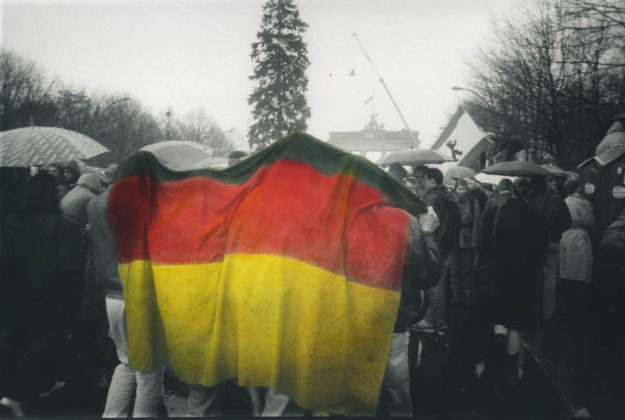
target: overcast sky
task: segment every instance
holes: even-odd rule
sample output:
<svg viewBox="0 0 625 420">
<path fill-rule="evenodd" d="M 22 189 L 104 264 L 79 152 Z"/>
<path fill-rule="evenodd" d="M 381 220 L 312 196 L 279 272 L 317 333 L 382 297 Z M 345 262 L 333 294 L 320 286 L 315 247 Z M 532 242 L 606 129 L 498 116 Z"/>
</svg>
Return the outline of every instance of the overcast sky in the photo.
<svg viewBox="0 0 625 420">
<path fill-rule="evenodd" d="M 260 25 L 263 0 L 2 0 L 2 46 L 38 62 L 50 75 L 89 91 L 128 94 L 140 100 L 154 113 L 163 113 L 170 107 L 178 116 L 202 107 L 226 130 L 233 128 L 244 135 L 252 121 L 247 99 L 252 90 L 250 51 Z M 479 46 L 490 39 L 492 18 L 506 13 L 519 0 L 296 0 L 303 20 L 309 24 L 306 36 L 310 58 L 308 100 L 312 110 L 308 132 L 326 141 L 330 131 L 353 131 L 362 129 L 373 111 L 389 131 L 403 129 L 402 122 L 351 33 L 357 33 L 396 100 L 411 129 L 419 132 L 423 145 L 431 144 L 457 103 L 458 96 L 450 87 L 463 84 L 466 77 L 466 63 Z M 364 104 L 372 94 L 375 100 Z"/>
</svg>

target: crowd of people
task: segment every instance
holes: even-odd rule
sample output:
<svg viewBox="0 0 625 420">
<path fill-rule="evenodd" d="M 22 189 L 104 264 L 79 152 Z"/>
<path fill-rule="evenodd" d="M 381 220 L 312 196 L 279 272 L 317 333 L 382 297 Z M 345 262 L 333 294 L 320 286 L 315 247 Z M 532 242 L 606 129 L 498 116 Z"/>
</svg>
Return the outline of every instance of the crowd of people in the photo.
<svg viewBox="0 0 625 420">
<path fill-rule="evenodd" d="M 538 337 L 534 333 L 559 316 L 571 329 L 590 316 L 590 286 L 593 275 L 593 255 L 601 254 L 603 262 L 611 265 L 614 275 L 625 279 L 625 211 L 603 232 L 595 232 L 592 205 L 582 197 L 578 178 L 571 172 L 566 178 L 522 177 L 512 181 L 504 178 L 494 189 L 483 188 L 474 178 L 458 179 L 448 186 L 440 169 L 420 165 L 409 174 L 401 165 L 392 165 L 388 172 L 434 210 L 412 221 L 426 239 L 420 254 L 430 253 L 429 236 L 437 254 L 421 260 L 438 265 L 436 270 L 427 269 L 432 278 L 418 282 L 419 294 L 408 293 L 404 287 L 386 375 L 382 384 L 378 414 L 411 415 L 408 372 L 408 329 L 421 334 L 447 335 L 454 313 L 472 313 L 471 342 L 463 343 L 464 367 L 479 377 L 489 368 L 499 392 L 512 392 L 523 375 L 522 337 Z M 36 174 L 16 174 L 23 181 L 10 200 L 4 200 L 0 244 L 2 267 L 0 318 L 0 403 L 17 415 L 24 415 L 24 406 L 35 400 L 44 399 L 65 387 L 75 366 L 90 366 L 90 383 L 109 389 L 102 414 L 106 417 L 155 417 L 162 413 L 164 367 L 157 367 L 147 372 L 135 372 L 128 363 L 123 296 L 112 239 L 106 221 L 107 199 L 117 169 L 114 164 L 102 171 L 83 171 L 75 161 L 63 165 L 54 163 L 40 167 Z M 281 415 L 289 402 L 289 396 L 277 392 L 252 388 L 248 390 L 252 415 Z M 220 389 L 191 385 L 187 402 L 188 415 L 205 416 L 211 414 Z M 238 151 L 231 155 L 230 165 L 246 155 Z"/>
<path fill-rule="evenodd" d="M 578 173 L 570 172 L 560 177 L 531 176 L 502 179 L 494 189 L 484 188 L 473 178 L 446 180 L 438 169 L 418 165 L 410 175 L 402 166 L 395 164 L 388 172 L 435 209 L 442 224 L 435 233 L 444 266 L 439 284 L 425 291 L 424 317 L 413 325 L 412 330 L 424 334 L 447 335 L 450 321 L 459 318 L 468 340 L 463 343 L 461 368 L 473 370 L 476 377 L 484 374 L 486 360 L 491 360 L 491 374 L 496 378 L 492 385 L 500 392 L 514 392 L 515 385 L 523 376 L 523 354 L 522 337 L 540 347 L 545 330 L 556 324 L 572 335 L 584 335 L 583 325 L 594 321 L 596 336 L 586 338 L 601 341 L 606 339 L 598 332 L 610 325 L 608 335 L 617 353 L 622 350 L 617 313 L 625 302 L 622 285 L 625 250 L 624 212 L 603 232 L 596 230 L 593 206 L 581 194 Z M 595 258 L 600 259 L 602 267 L 594 267 Z M 601 288 L 604 283 L 611 283 L 613 287 Z"/>
</svg>

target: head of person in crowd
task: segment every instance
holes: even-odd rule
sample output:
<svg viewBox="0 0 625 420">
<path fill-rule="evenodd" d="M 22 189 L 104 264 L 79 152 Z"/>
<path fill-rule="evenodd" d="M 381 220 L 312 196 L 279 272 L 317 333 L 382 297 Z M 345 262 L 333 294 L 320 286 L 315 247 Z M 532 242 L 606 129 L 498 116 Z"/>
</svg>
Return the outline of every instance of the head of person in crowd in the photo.
<svg viewBox="0 0 625 420">
<path fill-rule="evenodd" d="M 94 173 L 83 174 L 78 180 L 77 185 L 78 186 L 85 188 L 89 190 L 95 194 L 99 194 L 102 190 L 102 185 L 100 177 Z"/>
<path fill-rule="evenodd" d="M 567 196 L 570 196 L 574 194 L 579 192 L 580 183 L 578 179 L 570 179 L 564 182 L 564 190 Z"/>
<path fill-rule="evenodd" d="M 398 182 L 403 183 L 405 177 L 406 177 L 407 173 L 406 169 L 400 164 L 398 163 L 395 163 L 391 164 L 388 170 L 389 175 Z"/>
<path fill-rule="evenodd" d="M 404 178 L 403 182 L 406 187 L 414 193 L 415 193 L 416 189 L 416 181 L 414 177 L 412 176 L 408 176 Z"/>
<path fill-rule="evenodd" d="M 512 181 L 508 179 L 503 179 L 499 182 L 498 187 L 498 191 L 500 194 L 505 193 L 512 193 Z"/>
<path fill-rule="evenodd" d="M 111 164 L 103 171 L 104 173 L 104 182 L 107 186 L 111 186 L 114 182 L 118 166 L 117 164 Z"/>
<path fill-rule="evenodd" d="M 518 199 L 525 200 L 531 195 L 532 191 L 532 184 L 531 180 L 526 177 L 520 177 L 514 181 L 512 190 L 514 197 Z"/>
<path fill-rule="evenodd" d="M 417 165 L 413 170 L 413 176 L 415 180 L 415 191 L 416 195 L 422 198 L 426 191 L 424 181 L 425 183 L 425 174 L 427 173 L 428 167 L 424 165 Z"/>
<path fill-rule="evenodd" d="M 556 195 L 558 194 L 558 188 L 556 180 L 556 177 L 552 176 L 547 176 L 546 178 L 545 176 L 545 181 L 547 188 L 548 193 Z"/>
<path fill-rule="evenodd" d="M 428 168 L 426 172 L 425 177 L 424 184 L 427 191 L 431 190 L 434 187 L 438 185 L 442 185 L 444 178 L 443 174 L 439 169 L 435 168 Z"/>
<path fill-rule="evenodd" d="M 45 171 L 41 171 L 28 180 L 22 192 L 21 209 L 20 215 L 25 215 L 45 213 L 55 213 L 59 212 L 59 205 L 57 193 L 57 185 L 53 176 L 49 173 Z"/>
<path fill-rule="evenodd" d="M 465 178 L 466 183 L 469 190 L 472 190 L 478 187 L 477 182 L 474 177 L 469 177 Z"/>
<path fill-rule="evenodd" d="M 548 191 L 547 186 L 546 180 L 544 176 L 537 175 L 529 177 L 529 181 L 531 186 L 532 194 L 536 195 L 541 194 L 547 194 Z"/>
<path fill-rule="evenodd" d="M 80 170 L 78 164 L 74 161 L 70 161 L 64 166 L 63 171 L 63 175 L 64 183 L 69 186 L 72 186 L 76 184 L 80 176 Z"/>
<path fill-rule="evenodd" d="M 247 153 L 246 153 L 242 151 L 236 150 L 229 153 L 228 158 L 228 166 L 232 166 L 247 156 Z"/>
<path fill-rule="evenodd" d="M 455 193 L 457 194 L 460 199 L 463 199 L 467 194 L 469 190 L 467 181 L 464 179 L 458 179 L 455 184 L 454 189 Z"/>
<path fill-rule="evenodd" d="M 63 166 L 59 163 L 49 163 L 45 169 L 48 173 L 52 175 L 57 183 L 57 184 L 62 182 L 63 180 Z"/>
</svg>

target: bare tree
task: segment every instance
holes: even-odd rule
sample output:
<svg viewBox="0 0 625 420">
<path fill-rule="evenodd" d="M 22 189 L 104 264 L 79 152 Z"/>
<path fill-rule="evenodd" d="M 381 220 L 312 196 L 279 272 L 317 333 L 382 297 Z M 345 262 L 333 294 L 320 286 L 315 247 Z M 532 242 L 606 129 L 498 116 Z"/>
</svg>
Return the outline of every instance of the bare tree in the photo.
<svg viewBox="0 0 625 420">
<path fill-rule="evenodd" d="M 499 149 L 523 147 L 529 152 L 529 159 L 539 162 L 553 160 L 571 169 L 582 159 L 589 156 L 604 132 L 611 116 L 625 106 L 625 73 L 618 69 L 623 60 L 624 33 L 616 23 L 598 24 L 599 14 L 590 21 L 582 6 L 589 7 L 590 0 L 538 0 L 520 11 L 521 19 L 502 19 L 494 26 L 495 44 L 481 50 L 471 65 L 470 87 L 476 94 L 466 105 L 490 131 L 498 133 Z M 592 2 L 603 5 L 608 0 Z"/>
<path fill-rule="evenodd" d="M 54 114 L 54 106 L 52 97 L 54 81 L 49 81 L 42 69 L 39 68 L 35 62 L 23 58 L 7 50 L 0 50 L 0 115 L 2 119 L 1 131 L 26 126 L 32 123 L 39 125 L 47 125 Z"/>
</svg>

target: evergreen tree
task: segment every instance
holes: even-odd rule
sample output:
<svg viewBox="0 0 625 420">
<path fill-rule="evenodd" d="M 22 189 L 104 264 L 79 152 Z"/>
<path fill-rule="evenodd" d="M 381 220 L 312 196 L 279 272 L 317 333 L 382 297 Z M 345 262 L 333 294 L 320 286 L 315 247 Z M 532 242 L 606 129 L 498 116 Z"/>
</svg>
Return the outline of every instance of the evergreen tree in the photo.
<svg viewBox="0 0 625 420">
<path fill-rule="evenodd" d="M 299 17 L 299 12 L 292 0 L 268 0 L 263 7 L 261 30 L 257 33 L 258 41 L 252 44 L 251 56 L 254 66 L 254 73 L 249 79 L 256 81 L 256 87 L 248 99 L 249 105 L 254 105 L 253 115 L 255 121 L 249 130 L 248 139 L 251 149 L 262 149 L 290 132 L 307 130 L 306 120 L 311 114 L 305 97 L 308 81 L 305 73 L 309 62 L 307 55 L 307 47 L 302 38 L 307 26 Z"/>
</svg>

